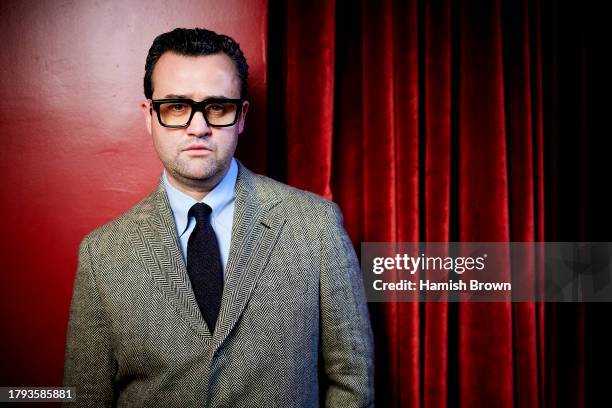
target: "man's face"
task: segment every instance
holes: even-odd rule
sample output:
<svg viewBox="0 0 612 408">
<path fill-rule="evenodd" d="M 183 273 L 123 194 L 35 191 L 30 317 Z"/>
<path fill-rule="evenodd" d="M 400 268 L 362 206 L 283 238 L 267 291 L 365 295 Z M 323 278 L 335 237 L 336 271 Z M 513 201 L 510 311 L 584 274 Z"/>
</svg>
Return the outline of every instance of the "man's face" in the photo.
<svg viewBox="0 0 612 408">
<path fill-rule="evenodd" d="M 188 127 L 176 129 L 163 127 L 158 121 L 156 112 L 150 113 L 151 101 L 144 101 L 141 105 L 148 131 L 152 135 L 155 148 L 167 172 L 170 181 L 180 189 L 189 191 L 195 189 L 201 191 L 209 191 L 220 181 L 228 170 L 237 145 L 238 135 L 243 131 L 248 102 L 244 102 L 242 112 L 235 125 L 227 127 L 212 127 L 207 125 L 202 112 L 195 113 Z M 240 81 L 235 66 L 227 55 L 219 54 L 193 57 L 167 52 L 160 57 L 155 66 L 152 77 L 153 91 L 153 99 L 174 98 L 188 98 L 197 102 L 210 98 L 225 98 L 236 99 L 240 98 Z"/>
</svg>

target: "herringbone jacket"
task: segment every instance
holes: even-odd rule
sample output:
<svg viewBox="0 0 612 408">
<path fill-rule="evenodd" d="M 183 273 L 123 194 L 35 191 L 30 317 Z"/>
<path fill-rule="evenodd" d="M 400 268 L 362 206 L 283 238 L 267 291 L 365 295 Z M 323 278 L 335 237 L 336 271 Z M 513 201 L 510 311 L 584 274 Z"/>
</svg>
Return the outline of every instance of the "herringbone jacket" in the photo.
<svg viewBox="0 0 612 408">
<path fill-rule="evenodd" d="M 373 343 L 358 263 L 351 243 L 342 225 L 342 217 L 336 205 L 319 197 L 254 174 L 240 164 L 236 188 L 235 214 L 221 308 L 213 336 L 200 314 L 180 251 L 173 216 L 162 182 L 153 193 L 120 217 L 90 233 L 81 243 L 67 335 L 64 384 L 76 387 L 77 401 L 66 406 L 201 407 L 313 407 L 323 405 L 343 408 L 373 405 Z"/>
</svg>

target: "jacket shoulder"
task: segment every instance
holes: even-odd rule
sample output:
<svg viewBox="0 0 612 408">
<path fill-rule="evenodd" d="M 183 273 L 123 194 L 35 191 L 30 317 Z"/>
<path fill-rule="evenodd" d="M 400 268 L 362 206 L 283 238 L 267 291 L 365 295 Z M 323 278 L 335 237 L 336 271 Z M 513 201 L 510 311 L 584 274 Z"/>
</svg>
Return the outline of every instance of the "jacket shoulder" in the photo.
<svg viewBox="0 0 612 408">
<path fill-rule="evenodd" d="M 260 191 L 272 198 L 278 199 L 284 206 L 295 206 L 306 209 L 330 210 L 339 207 L 333 202 L 328 200 L 317 194 L 296 188 L 270 178 L 266 176 L 254 174 L 256 188 Z"/>
</svg>

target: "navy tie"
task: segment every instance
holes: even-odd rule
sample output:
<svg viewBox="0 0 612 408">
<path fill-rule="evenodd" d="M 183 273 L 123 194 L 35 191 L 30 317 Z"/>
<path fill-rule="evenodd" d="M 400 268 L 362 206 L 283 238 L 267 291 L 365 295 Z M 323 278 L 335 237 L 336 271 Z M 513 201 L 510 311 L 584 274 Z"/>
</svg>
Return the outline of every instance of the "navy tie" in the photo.
<svg viewBox="0 0 612 408">
<path fill-rule="evenodd" d="M 198 306 L 212 334 L 213 333 L 220 307 L 223 289 L 223 275 L 219 247 L 215 233 L 210 223 L 210 216 L 212 209 L 204 203 L 196 203 L 189 211 L 189 216 L 195 217 L 196 225 L 189 238 L 187 249 L 187 269 Z"/>
</svg>

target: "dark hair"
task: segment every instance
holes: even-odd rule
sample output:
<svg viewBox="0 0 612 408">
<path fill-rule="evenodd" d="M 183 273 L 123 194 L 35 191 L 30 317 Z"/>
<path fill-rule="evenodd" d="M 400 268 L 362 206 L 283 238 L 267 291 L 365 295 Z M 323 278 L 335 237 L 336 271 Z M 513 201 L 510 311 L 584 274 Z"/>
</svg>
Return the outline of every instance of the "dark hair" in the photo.
<svg viewBox="0 0 612 408">
<path fill-rule="evenodd" d="M 218 34 L 212 31 L 200 28 L 189 29 L 181 28 L 177 28 L 169 32 L 164 33 L 156 37 L 151 46 L 148 53 L 145 66 L 144 87 L 144 94 L 147 99 L 152 99 L 153 90 L 152 77 L 153 70 L 157 62 L 161 55 L 167 52 L 172 52 L 186 56 L 203 56 L 224 53 L 231 59 L 235 66 L 241 83 L 241 98 L 246 98 L 247 92 L 248 65 L 238 43 L 229 36 Z"/>
</svg>

